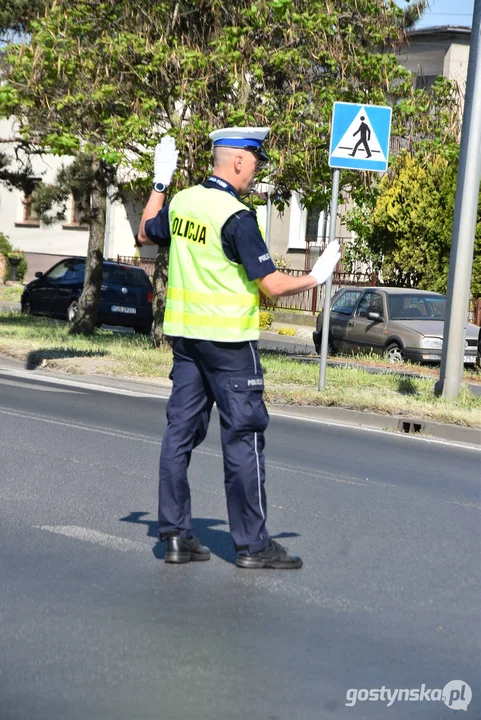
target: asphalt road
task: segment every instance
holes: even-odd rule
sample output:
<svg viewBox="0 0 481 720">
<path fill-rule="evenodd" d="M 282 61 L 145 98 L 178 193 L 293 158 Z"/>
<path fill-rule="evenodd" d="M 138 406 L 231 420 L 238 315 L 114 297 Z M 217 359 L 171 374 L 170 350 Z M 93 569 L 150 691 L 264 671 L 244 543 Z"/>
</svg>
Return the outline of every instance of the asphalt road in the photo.
<svg viewBox="0 0 481 720">
<path fill-rule="evenodd" d="M 155 541 L 156 479 L 160 438 L 164 427 L 165 399 L 108 392 L 0 372 L 0 617 L 0 720 L 230 720 L 405 719 L 454 717 L 454 711 L 440 700 L 408 701 L 357 701 L 353 708 L 345 705 L 358 689 L 442 689 L 451 679 L 468 682 L 474 695 L 465 718 L 481 718 L 480 659 L 480 452 L 427 440 L 273 416 L 267 434 L 269 530 L 305 559 L 300 572 L 237 570 L 226 520 L 218 426 L 215 416 L 205 444 L 194 452 L 190 470 L 196 533 L 213 551 L 211 562 L 176 566 L 163 564 L 163 548 Z"/>
</svg>

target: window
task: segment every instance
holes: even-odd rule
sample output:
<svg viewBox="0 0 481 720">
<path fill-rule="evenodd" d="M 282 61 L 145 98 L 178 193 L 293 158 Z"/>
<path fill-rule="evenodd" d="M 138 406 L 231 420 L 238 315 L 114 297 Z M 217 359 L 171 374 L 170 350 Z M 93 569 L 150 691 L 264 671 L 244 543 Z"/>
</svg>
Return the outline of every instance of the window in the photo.
<svg viewBox="0 0 481 720">
<path fill-rule="evenodd" d="M 356 317 L 363 317 L 368 318 L 368 313 L 373 312 L 379 313 L 382 318 L 383 314 L 383 304 L 382 297 L 379 293 L 371 292 L 366 292 L 362 298 L 357 309 L 356 313 Z"/>
<path fill-rule="evenodd" d="M 72 197 L 73 201 L 72 206 L 72 224 L 86 224 L 85 219 L 86 212 L 87 208 L 87 199 L 84 193 L 77 190 L 72 191 Z"/>
<path fill-rule="evenodd" d="M 25 225 L 28 226 L 39 227 L 40 223 L 40 219 L 38 215 L 34 210 L 32 206 L 34 188 L 40 180 L 37 178 L 32 178 L 29 182 L 30 187 L 25 193 L 22 202 L 22 217 L 21 221 L 15 224 L 19 226 Z"/>
<path fill-rule="evenodd" d="M 288 250 L 306 250 L 306 232 L 307 212 L 301 203 L 301 195 L 294 191 L 291 196 L 291 200 L 289 205 L 290 213 L 289 227 Z"/>
<path fill-rule="evenodd" d="M 415 319 L 419 320 L 440 319 L 444 319 L 446 299 L 440 295 L 401 294 L 389 296 L 390 317 L 394 320 L 398 320 Z"/>
<path fill-rule="evenodd" d="M 49 271 L 45 275 L 44 277 L 50 280 L 59 280 L 63 278 L 66 274 L 68 270 L 70 265 L 67 261 L 63 261 L 55 266 Z"/>
<path fill-rule="evenodd" d="M 352 314 L 355 305 L 359 297 L 362 293 L 362 291 L 349 290 L 343 293 L 335 302 L 331 307 L 331 312 L 336 312 L 348 316 Z"/>
<path fill-rule="evenodd" d="M 329 241 L 329 227 L 330 219 L 329 210 L 319 210 L 319 208 L 314 208 L 308 212 L 307 217 L 306 239 L 309 241 L 310 246 L 324 249 Z"/>
<path fill-rule="evenodd" d="M 68 265 L 68 269 L 64 279 L 72 283 L 83 283 L 85 274 L 85 262 L 70 262 Z"/>
<path fill-rule="evenodd" d="M 120 266 L 103 266 L 103 283 L 107 284 L 141 287 L 152 289 L 151 288 L 150 282 L 145 272 L 141 269 L 137 269 L 129 267 L 124 267 Z"/>
<path fill-rule="evenodd" d="M 87 213 L 89 205 L 89 200 L 87 195 L 78 190 L 73 190 L 71 198 L 71 206 L 70 221 L 63 225 L 63 229 L 88 229 Z"/>
<path fill-rule="evenodd" d="M 329 210 L 324 210 L 320 211 L 319 208 L 314 208 L 308 211 L 303 206 L 301 200 L 302 196 L 298 192 L 293 192 L 291 196 L 289 229 L 288 250 L 301 250 L 306 251 L 308 246 L 323 248 L 328 241 L 329 225 Z"/>
<path fill-rule="evenodd" d="M 427 75 L 421 74 L 416 76 L 415 83 L 415 89 L 423 89 L 429 91 L 433 85 L 436 81 L 438 77 L 437 75 Z"/>
</svg>

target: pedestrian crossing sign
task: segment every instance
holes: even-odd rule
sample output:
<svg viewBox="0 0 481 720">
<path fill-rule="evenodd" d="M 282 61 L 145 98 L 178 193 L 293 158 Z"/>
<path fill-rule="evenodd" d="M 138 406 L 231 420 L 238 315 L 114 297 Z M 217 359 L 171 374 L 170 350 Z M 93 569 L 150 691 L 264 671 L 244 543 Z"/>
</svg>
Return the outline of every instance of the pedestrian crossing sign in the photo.
<svg viewBox="0 0 481 720">
<path fill-rule="evenodd" d="M 329 167 L 380 172 L 387 171 L 388 161 L 392 109 L 390 107 L 366 105 L 340 102 L 336 102 L 333 107 L 331 140 L 329 158 Z"/>
</svg>

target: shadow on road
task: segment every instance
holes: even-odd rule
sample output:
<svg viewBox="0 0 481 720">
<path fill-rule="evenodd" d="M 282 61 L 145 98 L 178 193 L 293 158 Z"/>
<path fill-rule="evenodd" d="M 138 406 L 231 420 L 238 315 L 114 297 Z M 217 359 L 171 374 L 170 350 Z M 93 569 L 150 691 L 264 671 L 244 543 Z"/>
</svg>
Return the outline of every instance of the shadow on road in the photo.
<svg viewBox="0 0 481 720">
<path fill-rule="evenodd" d="M 236 557 L 236 552 L 232 540 L 230 532 L 217 526 L 221 525 L 226 526 L 226 521 L 220 519 L 206 518 L 194 518 L 192 522 L 194 534 L 198 537 L 201 543 L 207 545 L 212 553 L 227 562 L 234 564 Z M 156 520 L 149 520 L 144 517 L 150 514 L 146 512 L 130 512 L 127 516 L 120 518 L 120 521 L 138 524 L 145 525 L 147 530 L 147 537 L 157 539 L 158 537 Z M 158 541 L 152 551 L 154 555 L 157 559 L 164 559 L 165 555 L 165 544 Z M 300 533 L 290 532 L 292 533 L 284 532 L 271 537 L 274 539 L 279 539 L 293 537 L 297 537 Z"/>
<path fill-rule="evenodd" d="M 26 369 L 33 370 L 41 366 L 44 361 L 61 359 L 66 358 L 97 357 L 102 357 L 107 355 L 107 352 L 99 350 L 80 350 L 73 348 L 63 347 L 52 349 L 43 349 L 32 351 L 28 354 L 25 363 Z"/>
</svg>

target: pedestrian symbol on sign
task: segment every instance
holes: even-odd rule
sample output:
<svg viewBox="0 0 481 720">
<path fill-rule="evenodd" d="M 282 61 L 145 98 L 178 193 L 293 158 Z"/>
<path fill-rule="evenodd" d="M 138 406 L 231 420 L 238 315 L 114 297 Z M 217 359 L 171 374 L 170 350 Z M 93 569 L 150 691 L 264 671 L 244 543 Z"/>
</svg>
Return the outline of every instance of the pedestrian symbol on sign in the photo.
<svg viewBox="0 0 481 720">
<path fill-rule="evenodd" d="M 358 129 L 354 134 L 354 136 L 360 133 L 360 138 L 350 156 L 354 157 L 360 145 L 363 144 L 368 158 L 372 156 L 368 143 L 371 137 L 371 131 L 368 125 L 364 122 L 366 117 L 360 116 L 361 123 Z"/>
<path fill-rule="evenodd" d="M 383 171 L 387 169 L 388 160 L 391 113 L 391 108 L 379 106 L 359 105 L 348 103 L 335 103 L 333 114 L 333 123 L 329 164 L 332 167 L 360 170 Z"/>
</svg>

